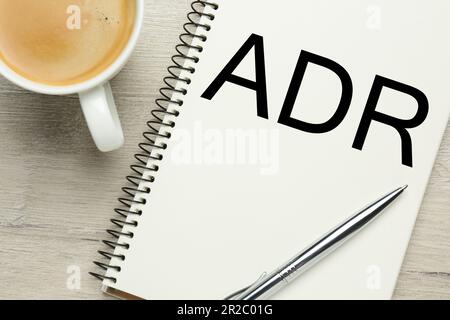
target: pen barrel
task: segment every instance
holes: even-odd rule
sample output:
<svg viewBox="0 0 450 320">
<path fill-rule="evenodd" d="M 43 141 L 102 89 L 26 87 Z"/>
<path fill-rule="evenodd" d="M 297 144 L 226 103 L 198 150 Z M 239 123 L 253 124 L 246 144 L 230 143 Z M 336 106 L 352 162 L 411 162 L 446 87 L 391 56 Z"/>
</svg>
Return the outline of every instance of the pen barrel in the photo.
<svg viewBox="0 0 450 320">
<path fill-rule="evenodd" d="M 293 281 L 308 270 L 323 258 L 343 244 L 350 237 L 343 232 L 341 233 L 336 229 L 333 234 L 323 238 L 316 242 L 308 248 L 290 260 L 281 268 L 277 272 L 283 280 L 284 279 L 288 283 Z"/>
<path fill-rule="evenodd" d="M 397 189 L 361 210 L 311 245 L 305 250 L 295 256 L 282 266 L 275 271 L 259 280 L 248 288 L 241 294 L 235 298 L 239 300 L 251 300 L 264 299 L 269 297 L 291 282 L 306 271 L 349 239 L 374 219 L 391 203 L 400 195 L 407 186 Z"/>
<path fill-rule="evenodd" d="M 376 201 L 358 212 L 334 229 L 329 232 L 296 256 L 291 259 L 286 263 L 277 271 L 284 280 L 289 283 L 306 271 L 355 235 L 363 228 L 369 224 L 372 220 L 379 216 L 380 213 L 400 195 L 404 188 L 399 188 Z"/>
<path fill-rule="evenodd" d="M 274 273 L 257 282 L 251 286 L 240 295 L 234 299 L 239 300 L 263 300 L 268 298 L 276 292 L 278 291 L 289 283 L 284 279 L 278 273 Z"/>
</svg>

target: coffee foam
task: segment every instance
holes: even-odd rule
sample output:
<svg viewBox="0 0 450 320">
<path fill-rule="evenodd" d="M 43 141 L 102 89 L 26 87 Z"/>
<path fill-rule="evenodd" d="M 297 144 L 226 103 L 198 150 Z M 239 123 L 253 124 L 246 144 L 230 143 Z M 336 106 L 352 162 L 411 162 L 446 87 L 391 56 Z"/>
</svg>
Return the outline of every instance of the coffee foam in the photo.
<svg viewBox="0 0 450 320">
<path fill-rule="evenodd" d="M 45 84 L 61 86 L 74 84 L 83 82 L 101 73 L 116 60 L 126 46 L 133 30 L 136 12 L 135 1 L 124 0 L 0 0 L 0 59 L 16 72 L 29 80 Z"/>
</svg>

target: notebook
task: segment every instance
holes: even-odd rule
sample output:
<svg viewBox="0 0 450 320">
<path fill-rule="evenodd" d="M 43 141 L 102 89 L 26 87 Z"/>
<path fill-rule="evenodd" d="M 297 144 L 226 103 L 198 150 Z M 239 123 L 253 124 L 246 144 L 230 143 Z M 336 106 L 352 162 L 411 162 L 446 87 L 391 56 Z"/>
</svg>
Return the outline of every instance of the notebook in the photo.
<svg viewBox="0 0 450 320">
<path fill-rule="evenodd" d="M 96 263 L 107 272 L 95 272 L 103 280 L 104 290 L 117 296 L 150 299 L 222 299 L 233 292 L 252 283 L 265 271 L 272 271 L 356 211 L 397 187 L 408 184 L 408 190 L 373 223 L 341 248 L 275 295 L 272 299 L 387 299 L 391 297 L 441 140 L 449 119 L 450 47 L 445 40 L 450 29 L 450 2 L 443 0 L 429 2 L 416 0 L 283 0 L 278 2 L 254 0 L 226 0 L 213 4 L 196 0 L 178 47 L 153 114 L 129 176 L 107 240 L 99 252 L 106 258 Z"/>
</svg>

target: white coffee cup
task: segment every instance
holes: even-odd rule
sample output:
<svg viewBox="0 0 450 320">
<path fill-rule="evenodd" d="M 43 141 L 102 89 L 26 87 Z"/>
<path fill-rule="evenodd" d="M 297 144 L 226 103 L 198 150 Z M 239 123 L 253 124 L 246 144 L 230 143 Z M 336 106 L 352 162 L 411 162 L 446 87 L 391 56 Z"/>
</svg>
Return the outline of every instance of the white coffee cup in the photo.
<svg viewBox="0 0 450 320">
<path fill-rule="evenodd" d="M 106 69 L 101 73 L 94 77 L 86 81 L 72 85 L 64 86 L 53 86 L 39 83 L 28 80 L 11 69 L 4 63 L 0 59 L 0 74 L 13 83 L 27 90 L 42 94 L 53 95 L 63 95 L 78 94 L 80 99 L 82 109 L 90 131 L 94 141 L 99 150 L 106 152 L 115 150 L 121 147 L 124 141 L 124 137 L 116 106 L 109 81 L 120 72 L 130 57 L 137 43 L 142 26 L 144 17 L 144 0 L 132 0 L 136 2 L 136 17 L 132 33 L 126 46 L 118 58 Z"/>
</svg>

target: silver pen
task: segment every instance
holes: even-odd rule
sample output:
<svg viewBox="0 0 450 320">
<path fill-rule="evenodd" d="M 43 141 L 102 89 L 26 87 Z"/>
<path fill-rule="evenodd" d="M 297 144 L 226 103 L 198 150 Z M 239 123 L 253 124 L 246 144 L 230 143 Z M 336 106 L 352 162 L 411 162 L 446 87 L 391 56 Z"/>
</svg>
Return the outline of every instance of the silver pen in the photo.
<svg viewBox="0 0 450 320">
<path fill-rule="evenodd" d="M 374 219 L 408 187 L 406 185 L 389 193 L 373 203 L 358 212 L 303 251 L 291 259 L 279 268 L 269 274 L 264 273 L 257 281 L 248 287 L 242 289 L 225 298 L 235 300 L 253 300 L 266 299 L 293 281 L 300 275 L 340 246 L 347 240 L 354 235 Z"/>
</svg>

